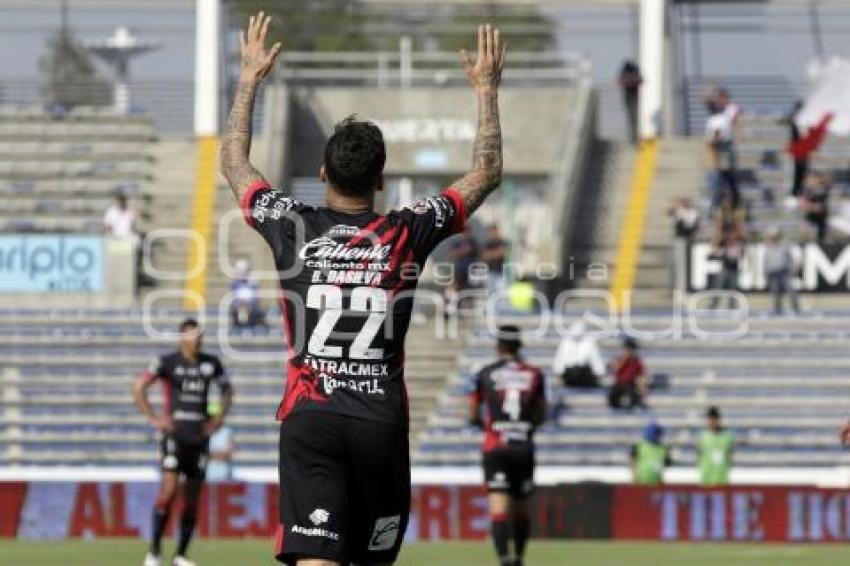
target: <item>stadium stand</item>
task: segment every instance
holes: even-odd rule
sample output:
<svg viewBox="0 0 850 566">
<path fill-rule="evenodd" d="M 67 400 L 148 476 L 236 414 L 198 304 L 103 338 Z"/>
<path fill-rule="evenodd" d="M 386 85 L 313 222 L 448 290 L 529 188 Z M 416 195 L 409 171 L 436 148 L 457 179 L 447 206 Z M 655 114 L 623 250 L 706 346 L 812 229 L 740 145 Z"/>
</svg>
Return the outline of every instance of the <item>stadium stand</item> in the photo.
<svg viewBox="0 0 850 566">
<path fill-rule="evenodd" d="M 94 108 L 77 108 L 69 112 L 49 113 L 38 107 L 5 106 L 0 109 L 0 232 L 98 233 L 102 231 L 102 214 L 117 191 L 127 195 L 144 220 L 149 203 L 153 161 L 149 149 L 155 138 L 151 122 L 145 117 L 136 115 L 124 116 Z"/>
<path fill-rule="evenodd" d="M 702 337 L 686 330 L 680 340 L 658 337 L 645 341 L 644 356 L 651 375 L 662 376 L 666 386 L 651 392 L 649 413 L 611 413 L 602 389 L 586 392 L 559 388 L 559 377 L 549 375 L 553 418 L 539 433 L 538 463 L 545 465 L 626 465 L 628 450 L 650 418 L 668 427 L 667 439 L 674 449 L 675 465 L 694 465 L 694 446 L 706 406 L 719 405 L 737 439 L 736 466 L 845 466 L 850 460 L 835 438 L 836 426 L 845 419 L 848 394 L 846 312 L 823 310 L 843 303 L 839 297 L 809 298 L 821 308 L 799 319 L 773 318 L 758 312 L 738 321 L 715 314 L 692 314 L 701 329 L 729 329 L 744 321 L 749 329 L 740 337 Z M 667 305 L 666 311 L 643 311 L 631 319 L 636 328 L 655 331 L 669 328 L 674 321 L 668 314 L 670 302 L 670 224 L 656 221 L 675 196 L 690 196 L 708 208 L 703 182 L 702 138 L 669 138 L 662 141 L 637 266 L 634 303 L 644 307 Z M 794 240 L 802 239 L 800 213 L 783 205 L 791 184 L 791 160 L 784 150 L 789 136 L 778 111 L 742 115 L 738 137 L 741 189 L 747 205 L 751 236 L 757 241 L 767 226 L 779 226 Z M 492 341 L 482 320 L 469 335 L 457 373 L 424 432 L 413 460 L 420 465 L 457 466 L 478 463 L 480 434 L 466 425 L 466 397 L 474 370 L 493 359 Z M 592 261 L 613 264 L 615 241 L 627 206 L 626 173 L 632 162 L 630 149 L 598 141 L 594 149 L 595 165 L 585 182 L 596 194 L 586 191 L 581 204 L 577 223 L 576 254 L 582 266 Z M 845 140 L 829 137 L 812 160 L 812 168 L 828 171 L 834 179 L 834 200 L 846 192 L 846 165 L 850 159 L 850 148 Z M 542 336 L 526 333 L 528 361 L 544 368 L 550 367 L 559 335 L 551 328 Z M 619 344 L 621 329 L 607 328 L 601 342 L 610 360 Z M 540 323 L 539 315 L 502 318 L 498 323 L 515 323 L 534 330 Z M 705 218 L 698 239 L 709 240 L 713 224 Z M 598 281 L 578 280 L 579 288 L 599 287 Z M 766 297 L 749 296 L 756 306 Z"/>
<path fill-rule="evenodd" d="M 84 309 L 74 310 L 4 309 L 0 315 L 0 389 L 3 393 L 0 408 L 0 465 L 155 466 L 157 450 L 153 431 L 129 399 L 130 382 L 159 354 L 174 347 L 174 339 L 166 337 L 152 341 L 145 332 L 145 319 L 141 310 L 114 309 L 102 310 Z M 223 357 L 236 387 L 237 397 L 229 423 L 233 426 L 238 444 L 235 460 L 238 466 L 274 466 L 277 456 L 277 431 L 273 417 L 282 393 L 284 356 L 281 320 L 273 320 L 267 334 L 229 337 L 231 350 Z M 411 327 L 409 343 L 417 346 L 407 352 L 406 367 L 409 385 L 412 438 L 417 437 L 454 367 L 457 351 L 450 340 L 435 340 L 430 326 Z M 150 314 L 149 323 L 160 331 L 172 331 L 186 314 L 181 311 L 161 309 Z M 221 354 L 222 339 L 212 311 L 206 330 L 210 352 Z"/>
<path fill-rule="evenodd" d="M 657 339 L 644 342 L 643 355 L 650 374 L 668 377 L 669 386 L 650 392 L 650 412 L 614 413 L 607 406 L 603 389 L 587 391 L 563 390 L 555 384 L 560 378 L 548 374 L 552 419 L 538 434 L 538 463 L 544 465 L 626 465 L 630 445 L 636 441 L 646 423 L 653 418 L 668 428 L 667 441 L 673 446 L 676 465 L 694 465 L 694 441 L 703 424 L 705 407 L 719 405 L 739 443 L 734 462 L 741 466 L 828 466 L 850 463 L 850 456 L 836 443 L 836 427 L 846 416 L 846 407 L 850 400 L 847 358 L 843 356 L 848 338 L 846 313 L 831 313 L 792 319 L 754 317 L 747 321 L 749 329 L 744 338 L 701 338 L 686 330 L 681 339 Z M 430 419 L 413 461 L 421 465 L 467 465 L 479 462 L 480 433 L 466 425 L 467 406 L 466 397 L 474 370 L 493 359 L 493 341 L 481 323 L 471 333 L 459 362 L 459 370 Z M 502 318 L 499 323 L 517 323 L 526 329 L 526 358 L 530 362 L 548 370 L 559 340 L 553 328 L 538 338 L 533 331 L 540 323 L 539 317 L 527 315 Z M 667 315 L 649 314 L 633 316 L 632 324 L 645 332 L 663 332 L 674 321 Z M 739 323 L 714 316 L 698 319 L 699 328 L 727 332 Z M 619 330 L 608 328 L 601 343 L 604 355 L 610 360 L 619 344 Z"/>
</svg>

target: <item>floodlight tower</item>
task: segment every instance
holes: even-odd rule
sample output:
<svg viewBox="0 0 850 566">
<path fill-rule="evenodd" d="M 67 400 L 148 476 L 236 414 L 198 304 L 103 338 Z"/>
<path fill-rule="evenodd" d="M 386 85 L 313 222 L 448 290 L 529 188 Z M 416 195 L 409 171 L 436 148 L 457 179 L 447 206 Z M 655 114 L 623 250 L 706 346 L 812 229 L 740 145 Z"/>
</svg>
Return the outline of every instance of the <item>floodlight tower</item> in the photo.
<svg viewBox="0 0 850 566">
<path fill-rule="evenodd" d="M 115 69 L 116 79 L 114 86 L 114 106 L 117 113 L 124 114 L 128 113 L 130 109 L 130 96 L 128 80 L 128 68 L 130 59 L 159 47 L 160 43 L 158 40 L 143 40 L 133 36 L 127 27 L 119 26 L 111 37 L 100 40 L 87 40 L 83 42 L 87 49 Z"/>
</svg>

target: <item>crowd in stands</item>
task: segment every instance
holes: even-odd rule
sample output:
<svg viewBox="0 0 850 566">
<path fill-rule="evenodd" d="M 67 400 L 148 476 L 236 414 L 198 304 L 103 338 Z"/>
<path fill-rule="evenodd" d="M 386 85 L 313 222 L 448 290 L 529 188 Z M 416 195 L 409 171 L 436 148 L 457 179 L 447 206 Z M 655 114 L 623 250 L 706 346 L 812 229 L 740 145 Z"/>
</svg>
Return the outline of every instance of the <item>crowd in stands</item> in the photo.
<svg viewBox="0 0 850 566">
<path fill-rule="evenodd" d="M 640 355 L 637 340 L 627 336 L 623 339 L 622 349 L 618 355 L 607 364 L 604 361 L 595 336 L 587 331 L 583 322 L 578 321 L 572 324 L 568 332 L 559 344 L 552 364 L 555 375 L 560 376 L 565 388 L 588 389 L 599 388 L 603 382 L 610 382 L 607 395 L 608 404 L 612 410 L 620 410 L 647 409 L 647 398 L 649 385 L 644 364 Z"/>
<path fill-rule="evenodd" d="M 461 312 L 462 291 L 478 287 L 484 287 L 490 295 L 502 292 L 506 289 L 505 265 L 508 259 L 510 244 L 503 236 L 497 223 L 487 226 L 483 238 L 477 240 L 469 229 L 458 235 L 450 242 L 449 257 L 453 270 L 453 277 L 445 289 L 446 316 L 451 316 Z"/>
<path fill-rule="evenodd" d="M 679 198 L 667 209 L 674 228 L 673 265 L 674 288 L 684 290 L 686 286 L 685 268 L 688 245 L 702 235 L 711 245 L 711 258 L 719 262 L 721 270 L 711 277 L 710 287 L 715 291 L 736 291 L 747 243 L 761 242 L 765 246 L 764 277 L 773 296 L 774 313 L 781 314 L 783 301 L 787 294 L 793 312 L 800 312 L 799 303 L 792 281 L 800 266 L 799 254 L 794 245 L 812 241 L 822 245 L 836 241 L 842 231 L 842 213 L 836 218 L 831 217 L 833 184 L 830 172 L 811 168 L 811 159 L 825 137 L 829 116 L 811 128 L 801 128 L 797 120 L 804 103 L 797 101 L 789 113 L 777 120 L 777 126 L 786 126 L 789 132 L 788 147 L 764 150 L 761 159 L 761 167 L 779 169 L 779 151 L 786 151 L 793 166 L 787 197 L 779 196 L 780 188 L 760 185 L 760 192 L 752 197 L 742 190 L 741 179 L 748 176 L 739 169 L 739 136 L 745 127 L 742 110 L 726 89 L 718 88 L 706 94 L 705 103 L 708 114 L 705 128 L 704 149 L 707 193 L 704 207 L 698 207 L 688 198 Z M 759 206 L 771 208 L 786 218 L 796 219 L 797 230 L 790 229 L 787 222 L 763 221 L 755 211 Z M 718 293 L 709 304 L 710 308 L 719 307 L 721 297 Z"/>
</svg>

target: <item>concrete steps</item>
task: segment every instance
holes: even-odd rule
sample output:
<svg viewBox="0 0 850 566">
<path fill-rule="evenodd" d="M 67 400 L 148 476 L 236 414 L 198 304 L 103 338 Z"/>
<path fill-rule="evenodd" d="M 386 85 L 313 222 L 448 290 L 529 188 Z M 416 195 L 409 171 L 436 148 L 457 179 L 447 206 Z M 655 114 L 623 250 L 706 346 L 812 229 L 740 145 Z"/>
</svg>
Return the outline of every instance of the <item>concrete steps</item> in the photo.
<svg viewBox="0 0 850 566">
<path fill-rule="evenodd" d="M 608 290 L 617 252 L 619 233 L 629 196 L 629 182 L 635 156 L 634 148 L 629 143 L 597 139 L 594 144 L 590 161 L 590 168 L 583 184 L 574 228 L 573 251 L 576 267 L 574 286 L 578 288 Z M 608 279 L 587 278 L 587 268 L 590 263 L 607 265 Z"/>
</svg>

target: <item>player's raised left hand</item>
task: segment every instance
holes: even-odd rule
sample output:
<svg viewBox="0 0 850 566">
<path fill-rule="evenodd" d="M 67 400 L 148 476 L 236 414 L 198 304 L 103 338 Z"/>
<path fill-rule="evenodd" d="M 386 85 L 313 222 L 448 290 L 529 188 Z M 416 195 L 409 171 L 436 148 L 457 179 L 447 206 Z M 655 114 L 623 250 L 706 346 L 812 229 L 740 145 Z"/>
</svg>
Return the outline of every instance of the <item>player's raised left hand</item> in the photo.
<svg viewBox="0 0 850 566">
<path fill-rule="evenodd" d="M 506 44 L 502 41 L 499 30 L 488 23 L 478 27 L 478 43 L 477 56 L 474 63 L 466 50 L 461 50 L 461 63 L 472 85 L 476 90 L 487 89 L 494 89 L 499 86 L 506 56 Z"/>
<path fill-rule="evenodd" d="M 272 18 L 261 11 L 254 16 L 250 16 L 247 28 L 240 33 L 241 53 L 241 80 L 260 81 L 266 77 L 273 67 L 276 59 L 282 49 L 282 44 L 278 42 L 272 45 L 271 49 L 267 49 L 265 43 L 268 30 Z"/>
</svg>

